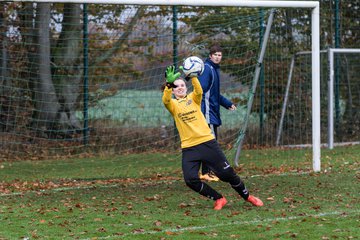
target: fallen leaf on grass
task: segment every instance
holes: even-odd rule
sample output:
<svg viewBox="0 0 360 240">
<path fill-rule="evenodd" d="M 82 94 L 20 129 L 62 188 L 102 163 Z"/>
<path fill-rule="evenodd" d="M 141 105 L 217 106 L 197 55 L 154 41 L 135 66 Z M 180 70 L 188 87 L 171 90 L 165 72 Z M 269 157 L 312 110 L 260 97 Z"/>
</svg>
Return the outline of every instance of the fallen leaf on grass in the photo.
<svg viewBox="0 0 360 240">
<path fill-rule="evenodd" d="M 160 196 L 156 194 L 156 195 L 149 197 L 145 197 L 145 200 L 148 201 L 160 200 L 162 198 Z"/>
<path fill-rule="evenodd" d="M 290 198 L 284 197 L 283 202 L 284 203 L 290 203 L 294 202 L 293 199 L 294 198 Z"/>
<path fill-rule="evenodd" d="M 135 229 L 131 232 L 134 233 L 141 233 L 145 232 L 145 229 L 139 228 L 141 229 Z"/>
<path fill-rule="evenodd" d="M 193 206 L 196 204 L 189 203 L 185 203 L 183 202 L 178 205 L 180 208 L 191 207 L 189 206 Z"/>
<path fill-rule="evenodd" d="M 162 225 L 161 221 L 158 220 L 154 222 L 154 225 L 157 226 L 161 226 Z"/>
</svg>

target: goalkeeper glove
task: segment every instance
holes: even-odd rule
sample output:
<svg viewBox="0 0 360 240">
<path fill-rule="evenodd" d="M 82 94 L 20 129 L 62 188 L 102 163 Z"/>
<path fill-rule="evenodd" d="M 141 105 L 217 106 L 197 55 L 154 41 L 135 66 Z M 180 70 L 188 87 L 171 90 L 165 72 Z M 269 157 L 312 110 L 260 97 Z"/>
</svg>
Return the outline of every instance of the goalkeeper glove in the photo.
<svg viewBox="0 0 360 240">
<path fill-rule="evenodd" d="M 170 88 L 175 88 L 177 87 L 174 83 L 175 80 L 180 77 L 181 74 L 179 72 L 175 72 L 175 67 L 173 66 L 168 66 L 166 69 L 165 74 L 166 82 L 166 86 Z"/>
</svg>

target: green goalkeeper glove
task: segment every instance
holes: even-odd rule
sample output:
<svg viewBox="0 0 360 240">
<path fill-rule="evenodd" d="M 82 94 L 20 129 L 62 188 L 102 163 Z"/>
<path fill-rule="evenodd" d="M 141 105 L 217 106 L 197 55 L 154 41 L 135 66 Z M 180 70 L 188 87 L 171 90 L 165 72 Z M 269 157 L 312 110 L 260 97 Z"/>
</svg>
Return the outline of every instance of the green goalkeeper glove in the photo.
<svg viewBox="0 0 360 240">
<path fill-rule="evenodd" d="M 166 82 L 170 84 L 173 84 L 176 79 L 180 77 L 181 73 L 179 72 L 175 72 L 175 67 L 173 66 L 168 66 L 166 69 L 165 74 Z"/>
</svg>

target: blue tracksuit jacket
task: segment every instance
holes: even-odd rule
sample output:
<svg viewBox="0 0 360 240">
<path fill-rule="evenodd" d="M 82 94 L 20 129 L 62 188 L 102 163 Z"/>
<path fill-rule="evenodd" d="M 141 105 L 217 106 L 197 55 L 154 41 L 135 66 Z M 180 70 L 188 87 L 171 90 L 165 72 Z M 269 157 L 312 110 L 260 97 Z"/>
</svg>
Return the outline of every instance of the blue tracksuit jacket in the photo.
<svg viewBox="0 0 360 240">
<path fill-rule="evenodd" d="M 220 94 L 220 65 L 213 63 L 210 59 L 206 59 L 205 63 L 205 67 L 204 71 L 202 75 L 197 78 L 199 79 L 203 90 L 203 94 L 201 108 L 204 115 L 209 125 L 210 124 L 220 126 L 221 124 L 220 109 L 220 105 L 228 109 L 233 103 L 229 100 Z"/>
</svg>

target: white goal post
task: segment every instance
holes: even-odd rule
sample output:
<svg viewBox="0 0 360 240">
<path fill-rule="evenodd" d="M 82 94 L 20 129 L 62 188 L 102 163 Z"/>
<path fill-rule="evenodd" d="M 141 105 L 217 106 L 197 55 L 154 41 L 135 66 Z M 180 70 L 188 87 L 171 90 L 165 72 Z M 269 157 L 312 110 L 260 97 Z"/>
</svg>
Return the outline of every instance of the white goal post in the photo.
<svg viewBox="0 0 360 240">
<path fill-rule="evenodd" d="M 320 93 L 320 18 L 320 5 L 319 1 L 282 1 L 260 0 L 230 0 L 226 1 L 212 0 L 199 0 L 195 1 L 191 0 L 14 0 L 5 2 L 28 2 L 51 3 L 76 3 L 83 4 L 87 3 L 100 4 L 117 4 L 140 5 L 169 5 L 210 6 L 219 6 L 252 7 L 281 8 L 304 8 L 311 9 L 311 37 L 312 47 L 311 51 L 312 59 L 312 136 L 313 158 L 313 171 L 317 172 L 320 171 Z M 1 0 L 2 3 L 6 1 Z"/>
</svg>

